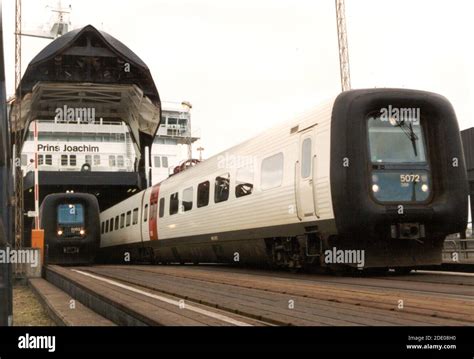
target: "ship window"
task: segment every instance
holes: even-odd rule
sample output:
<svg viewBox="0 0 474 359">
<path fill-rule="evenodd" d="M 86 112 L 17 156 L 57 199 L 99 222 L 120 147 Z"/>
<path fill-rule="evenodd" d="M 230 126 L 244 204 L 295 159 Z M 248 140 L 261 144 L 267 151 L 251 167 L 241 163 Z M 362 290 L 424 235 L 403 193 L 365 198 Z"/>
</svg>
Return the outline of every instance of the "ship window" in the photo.
<svg viewBox="0 0 474 359">
<path fill-rule="evenodd" d="M 168 157 L 163 156 L 162 159 L 162 167 L 167 168 L 168 168 Z"/>
<path fill-rule="evenodd" d="M 165 203 L 165 198 L 161 198 L 159 204 L 159 216 L 161 219 L 164 215 Z"/>
<path fill-rule="evenodd" d="M 101 161 L 100 159 L 100 155 L 94 155 L 94 165 L 100 165 Z"/>
<path fill-rule="evenodd" d="M 160 158 L 159 156 L 155 156 L 154 159 L 154 166 L 155 168 L 159 168 L 160 166 Z"/>
<path fill-rule="evenodd" d="M 131 222 L 131 211 L 128 211 L 126 215 L 126 225 L 127 227 L 130 226 Z"/>
<path fill-rule="evenodd" d="M 179 119 L 179 125 L 183 127 L 186 127 L 187 123 L 187 119 Z"/>
<path fill-rule="evenodd" d="M 124 157 L 120 155 L 118 156 L 117 157 L 117 163 L 118 167 L 123 167 L 124 165 Z"/>
<path fill-rule="evenodd" d="M 76 155 L 70 155 L 70 157 L 69 162 L 71 166 L 76 166 L 77 160 L 77 159 Z"/>
<path fill-rule="evenodd" d="M 262 190 L 264 190 L 278 187 L 282 184 L 283 174 L 283 153 L 279 153 L 266 158 L 262 161 L 261 168 L 261 186 Z"/>
<path fill-rule="evenodd" d="M 188 211 L 192 209 L 193 203 L 193 187 L 190 187 L 183 190 L 183 196 L 182 200 L 183 208 L 184 211 Z"/>
<path fill-rule="evenodd" d="M 125 224 L 125 215 L 123 212 L 120 216 L 120 228 L 124 228 Z"/>
<path fill-rule="evenodd" d="M 43 155 L 38 155 L 38 165 L 43 165 L 44 163 L 44 159 Z"/>
<path fill-rule="evenodd" d="M 311 157 L 312 153 L 311 144 L 311 138 L 307 138 L 303 141 L 301 150 L 302 152 L 302 159 L 301 172 L 301 176 L 302 178 L 306 178 L 310 176 L 311 168 Z"/>
<path fill-rule="evenodd" d="M 203 207 L 208 205 L 209 201 L 209 194 L 210 182 L 208 181 L 204 181 L 206 182 L 203 182 L 198 185 L 197 202 L 197 206 L 198 208 Z"/>
<path fill-rule="evenodd" d="M 68 164 L 68 156 L 66 155 L 61 155 L 61 166 L 67 166 Z"/>
<path fill-rule="evenodd" d="M 178 120 L 177 118 L 168 118 L 168 122 L 167 120 L 168 125 L 176 125 Z"/>
<path fill-rule="evenodd" d="M 138 222 L 138 208 L 135 208 L 133 211 L 133 225 L 136 225 Z"/>
<path fill-rule="evenodd" d="M 109 158 L 109 166 L 111 167 L 115 167 L 116 165 L 116 159 L 114 155 L 110 155 Z"/>
<path fill-rule="evenodd" d="M 222 175 L 215 178 L 215 185 L 214 202 L 217 203 L 222 202 L 227 200 L 229 196 L 230 178 L 230 173 L 226 173 Z"/>
<path fill-rule="evenodd" d="M 52 165 L 52 155 L 48 154 L 49 155 L 45 155 L 45 164 L 48 165 Z"/>
<path fill-rule="evenodd" d="M 144 222 L 147 222 L 148 218 L 148 204 L 146 204 L 144 208 Z"/>
<path fill-rule="evenodd" d="M 119 216 L 116 216 L 115 221 L 115 230 L 118 230 L 119 228 Z"/>
<path fill-rule="evenodd" d="M 170 215 L 174 215 L 174 214 L 178 213 L 179 207 L 179 198 L 178 191 L 170 196 L 170 206 L 169 211 Z"/>
<path fill-rule="evenodd" d="M 86 155 L 85 158 L 85 163 L 91 165 L 92 165 L 92 156 L 90 155 Z"/>
<path fill-rule="evenodd" d="M 235 194 L 236 198 L 242 197 L 251 194 L 253 190 L 254 174 L 254 167 L 252 163 L 250 165 L 237 169 L 236 175 L 236 179 Z"/>
<path fill-rule="evenodd" d="M 26 166 L 28 161 L 28 156 L 26 154 L 22 154 L 21 157 L 21 164 L 22 166 Z"/>
</svg>

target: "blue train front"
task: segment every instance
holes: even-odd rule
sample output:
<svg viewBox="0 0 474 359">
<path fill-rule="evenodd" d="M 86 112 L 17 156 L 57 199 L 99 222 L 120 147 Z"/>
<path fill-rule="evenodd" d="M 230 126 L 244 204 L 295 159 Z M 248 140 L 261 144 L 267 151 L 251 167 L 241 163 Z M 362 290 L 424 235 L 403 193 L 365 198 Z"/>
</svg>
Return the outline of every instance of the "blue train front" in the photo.
<svg viewBox="0 0 474 359">
<path fill-rule="evenodd" d="M 44 231 L 45 241 L 45 262 L 51 264 L 89 264 L 93 263 L 99 246 L 100 239 L 99 216 L 99 206 L 96 197 L 90 194 L 76 193 L 64 193 L 60 194 L 52 194 L 45 197 L 40 210 L 41 227 Z"/>
<path fill-rule="evenodd" d="M 458 124 L 451 104 L 442 96 L 428 92 L 399 89 L 370 89 L 344 92 L 335 100 L 332 116 L 331 141 L 331 186 L 338 236 L 330 239 L 329 245 L 366 250 L 366 267 L 412 267 L 421 265 L 441 263 L 441 251 L 444 239 L 447 235 L 464 231 L 467 220 L 467 178 Z"/>
</svg>

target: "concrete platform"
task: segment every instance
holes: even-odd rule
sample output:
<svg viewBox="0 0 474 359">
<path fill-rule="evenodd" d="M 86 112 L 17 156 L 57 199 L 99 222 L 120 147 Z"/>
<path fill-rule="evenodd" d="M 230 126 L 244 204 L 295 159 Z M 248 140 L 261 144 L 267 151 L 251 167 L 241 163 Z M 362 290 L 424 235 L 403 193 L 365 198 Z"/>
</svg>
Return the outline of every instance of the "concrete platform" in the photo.
<svg viewBox="0 0 474 359">
<path fill-rule="evenodd" d="M 116 326 L 113 322 L 103 317 L 72 298 L 66 293 L 45 280 L 41 278 L 30 278 L 28 282 L 29 285 L 55 323 L 60 326 Z"/>
</svg>

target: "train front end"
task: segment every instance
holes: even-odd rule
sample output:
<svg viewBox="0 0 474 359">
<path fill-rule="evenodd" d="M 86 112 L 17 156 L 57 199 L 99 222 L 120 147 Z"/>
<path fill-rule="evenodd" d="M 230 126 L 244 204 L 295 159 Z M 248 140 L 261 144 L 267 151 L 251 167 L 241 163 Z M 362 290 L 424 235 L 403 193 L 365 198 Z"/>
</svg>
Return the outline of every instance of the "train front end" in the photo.
<svg viewBox="0 0 474 359">
<path fill-rule="evenodd" d="M 100 239 L 99 224 L 99 210 L 97 199 L 91 194 L 56 194 L 47 196 L 44 200 L 41 209 L 41 226 L 44 230 L 45 234 L 45 262 L 52 264 L 89 264 L 93 263 L 98 249 Z"/>
<path fill-rule="evenodd" d="M 400 89 L 372 89 L 343 92 L 336 100 L 333 108 L 331 138 L 331 183 L 334 209 L 338 235 L 331 239 L 330 245 L 365 251 L 365 267 L 381 267 L 404 268 L 441 264 L 443 241 L 447 235 L 464 231 L 467 220 L 467 178 L 458 124 L 451 104 L 442 96 L 428 92 Z"/>
</svg>

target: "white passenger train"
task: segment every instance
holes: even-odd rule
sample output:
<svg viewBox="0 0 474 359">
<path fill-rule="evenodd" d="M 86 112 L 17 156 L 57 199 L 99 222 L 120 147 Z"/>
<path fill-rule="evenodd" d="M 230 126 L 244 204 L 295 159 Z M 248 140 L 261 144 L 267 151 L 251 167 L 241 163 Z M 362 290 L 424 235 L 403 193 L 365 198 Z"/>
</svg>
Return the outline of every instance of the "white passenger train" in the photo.
<svg viewBox="0 0 474 359">
<path fill-rule="evenodd" d="M 129 252 L 133 261 L 146 257 L 162 263 L 184 262 L 262 263 L 293 268 L 311 265 L 361 265 L 352 260 L 362 251 L 365 267 L 404 268 L 441 263 L 441 248 L 445 235 L 463 230 L 467 214 L 467 182 L 458 126 L 454 111 L 446 99 L 433 93 L 396 89 L 372 89 L 347 91 L 303 116 L 281 125 L 173 176 L 156 185 L 133 196 L 101 213 L 101 240 L 100 259 L 123 262 Z"/>
</svg>

